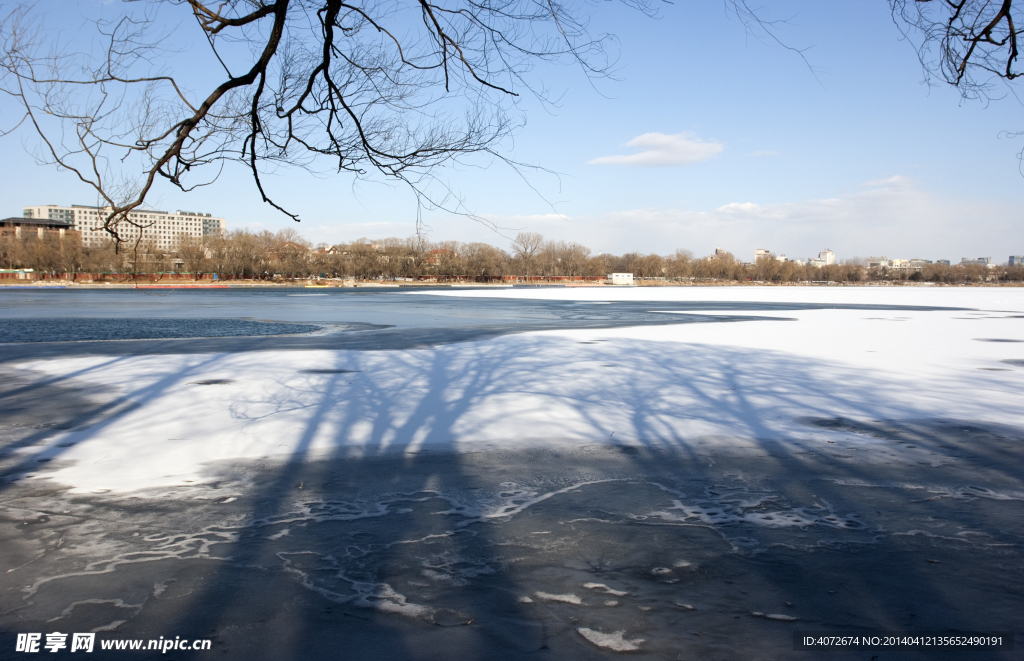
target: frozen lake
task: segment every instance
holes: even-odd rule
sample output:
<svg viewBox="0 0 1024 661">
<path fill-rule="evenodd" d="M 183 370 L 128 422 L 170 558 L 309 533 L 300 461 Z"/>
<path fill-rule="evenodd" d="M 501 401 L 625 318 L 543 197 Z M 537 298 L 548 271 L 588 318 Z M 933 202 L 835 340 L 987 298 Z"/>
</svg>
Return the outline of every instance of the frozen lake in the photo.
<svg viewBox="0 0 1024 661">
<path fill-rule="evenodd" d="M 793 651 L 794 631 L 1011 631 L 1021 645 L 1024 604 L 1024 289 L 732 288 L 546 289 L 410 292 L 184 292 L 154 297 L 137 292 L 0 291 L 0 323 L 120 319 L 136 339 L 0 343 L 1 489 L 0 658 L 14 657 L 14 633 L 97 630 L 99 638 L 211 637 L 221 658 L 582 659 L 628 656 L 656 659 L 868 659 L 966 658 L 964 650 Z M 316 326 L 287 336 L 139 338 L 138 329 L 156 318 Z M 971 658 L 1024 658 L 1019 650 L 969 653 Z"/>
<path fill-rule="evenodd" d="M 655 293 L 653 300 L 627 296 L 606 289 L 586 290 L 554 288 L 463 290 L 332 289 L 313 293 L 294 288 L 131 290 L 0 289 L 0 361 L 31 356 L 94 354 L 200 353 L 276 349 L 394 349 L 443 344 L 527 331 L 749 320 L 764 312 L 817 309 L 928 310 L 936 307 L 928 304 L 767 299 L 757 295 L 736 299 L 727 288 L 701 289 L 712 296 L 678 300 Z M 191 341 L 138 344 L 144 339 Z M 53 345 L 30 347 L 9 345 L 29 342 Z M 302 337 L 260 339 L 270 335 L 298 335 Z M 113 340 L 134 340 L 117 345 Z"/>
</svg>

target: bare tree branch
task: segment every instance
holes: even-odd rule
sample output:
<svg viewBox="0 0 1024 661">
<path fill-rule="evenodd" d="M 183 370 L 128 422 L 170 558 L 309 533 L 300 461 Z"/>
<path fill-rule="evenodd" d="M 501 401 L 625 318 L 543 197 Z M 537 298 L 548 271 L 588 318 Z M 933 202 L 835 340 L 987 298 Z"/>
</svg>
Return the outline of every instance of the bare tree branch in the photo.
<svg viewBox="0 0 1024 661">
<path fill-rule="evenodd" d="M 39 160 L 69 171 L 91 186 L 110 211 L 103 226 L 119 243 L 133 236 L 137 242 L 145 225 L 133 211 L 143 208 L 158 177 L 185 191 L 214 183 L 227 162 L 241 163 L 248 169 L 263 201 L 297 221 L 299 216 L 277 202 L 262 178 L 270 167 L 297 166 L 319 175 L 325 168 L 358 178 L 381 176 L 411 187 L 420 206 L 467 214 L 461 199 L 435 177 L 437 168 L 475 154 L 485 154 L 520 170 L 522 165 L 500 154 L 499 145 L 521 124 L 513 111 L 522 91 L 545 97 L 528 76 L 539 62 L 575 62 L 590 75 L 607 74 L 609 34 L 591 38 L 581 8 L 550 0 L 458 0 L 443 4 L 434 0 L 300 0 L 124 0 L 118 19 L 92 22 L 93 34 L 103 39 L 103 49 L 63 49 L 50 36 L 35 5 L 26 3 L 0 18 L 0 91 L 22 112 L 0 128 L 0 136 L 30 126 L 39 138 Z M 190 73 L 202 56 L 172 49 L 190 29 L 199 31 L 208 47 L 209 66 L 200 77 Z M 623 0 L 627 4 L 650 14 L 655 0 Z M 210 85 L 210 71 L 223 70 L 224 77 Z M 175 16 L 189 19 L 173 28 Z"/>
<path fill-rule="evenodd" d="M 1018 59 L 1021 18 L 1021 2 L 1012 0 L 889 0 L 894 20 L 905 37 L 914 44 L 927 81 L 936 78 L 958 88 L 964 98 L 987 100 L 991 98 L 998 80 L 1012 81 L 1021 75 Z"/>
</svg>

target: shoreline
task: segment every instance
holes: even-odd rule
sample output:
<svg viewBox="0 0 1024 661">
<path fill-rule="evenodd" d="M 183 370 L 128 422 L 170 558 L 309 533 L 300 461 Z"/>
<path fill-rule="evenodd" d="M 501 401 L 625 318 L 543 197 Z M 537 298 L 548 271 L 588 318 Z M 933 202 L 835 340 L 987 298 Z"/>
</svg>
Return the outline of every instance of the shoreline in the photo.
<svg viewBox="0 0 1024 661">
<path fill-rule="evenodd" d="M 680 283 L 656 281 L 652 282 L 638 282 L 633 285 L 613 285 L 590 283 L 563 283 L 497 284 L 482 283 L 390 282 L 367 281 L 351 284 L 309 285 L 297 283 L 278 283 L 262 281 L 234 281 L 214 284 L 196 283 L 168 284 L 154 283 L 139 284 L 131 283 L 85 283 L 63 282 L 57 280 L 28 284 L 0 282 L 0 290 L 36 290 L 41 289 L 98 290 L 153 289 L 259 289 L 344 290 L 373 288 L 380 289 L 422 289 L 433 288 L 456 289 L 495 289 L 576 288 L 597 288 L 615 290 L 624 290 L 640 288 L 671 288 L 740 287 L 758 288 L 773 287 L 858 288 L 1022 288 L 1024 283 L 959 283 L 955 284 L 924 282 L 786 282 L 782 283 L 721 281 Z"/>
</svg>

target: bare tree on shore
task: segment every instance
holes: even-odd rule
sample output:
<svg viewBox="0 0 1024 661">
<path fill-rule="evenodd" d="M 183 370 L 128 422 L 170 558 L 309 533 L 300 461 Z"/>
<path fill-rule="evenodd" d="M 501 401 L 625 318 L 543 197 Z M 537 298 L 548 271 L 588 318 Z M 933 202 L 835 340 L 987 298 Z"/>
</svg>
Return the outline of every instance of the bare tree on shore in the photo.
<svg viewBox="0 0 1024 661">
<path fill-rule="evenodd" d="M 486 243 L 428 242 L 421 237 L 366 239 L 330 246 L 323 244 L 315 247 L 290 228 L 279 232 L 236 230 L 223 236 L 181 237 L 175 249 L 163 249 L 151 241 L 142 242 L 138 250 L 115 252 L 111 244 L 85 248 L 75 235 L 15 238 L 13 231 L 0 233 L 0 267 L 11 269 L 25 268 L 58 273 L 160 274 L 180 270 L 197 277 L 204 272 L 231 278 L 284 281 L 301 278 L 354 278 L 360 280 L 389 280 L 409 278 L 430 281 L 491 281 L 528 276 L 553 281 L 603 278 L 610 273 L 630 273 L 646 284 L 738 282 L 788 283 L 931 282 L 942 284 L 1024 282 L 1023 266 L 925 263 L 913 268 L 889 266 L 869 267 L 864 259 L 848 259 L 825 267 L 763 255 L 754 263 L 743 263 L 726 251 L 699 258 L 683 248 L 668 255 L 634 253 L 591 255 L 588 247 L 575 242 L 545 241 L 538 234 L 527 238 L 535 256 L 532 262 Z"/>
<path fill-rule="evenodd" d="M 542 235 L 532 232 L 520 232 L 512 242 L 512 247 L 515 258 L 522 266 L 521 271 L 529 278 L 533 273 L 536 266 L 535 262 L 544 241 Z"/>
<path fill-rule="evenodd" d="M 186 272 L 193 274 L 194 278 L 197 278 L 199 274 L 206 270 L 208 259 L 208 247 L 204 237 L 198 237 L 185 234 L 181 234 L 178 239 L 177 246 L 177 252 L 182 262 L 183 267 Z"/>
</svg>

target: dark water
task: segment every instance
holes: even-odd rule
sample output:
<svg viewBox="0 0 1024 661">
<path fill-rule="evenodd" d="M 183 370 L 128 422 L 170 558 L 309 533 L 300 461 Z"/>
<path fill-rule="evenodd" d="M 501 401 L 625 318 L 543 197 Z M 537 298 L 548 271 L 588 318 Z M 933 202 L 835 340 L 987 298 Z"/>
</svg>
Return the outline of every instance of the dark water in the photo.
<svg viewBox="0 0 1024 661">
<path fill-rule="evenodd" d="M 296 324 L 238 319 L 150 318 L 62 318 L 49 318 L 3 319 L 0 323 L 0 341 L 8 343 L 68 341 L 159 339 L 219 337 L 262 336 L 305 333 L 320 330 L 320 326 L 309 324 Z"/>
</svg>

